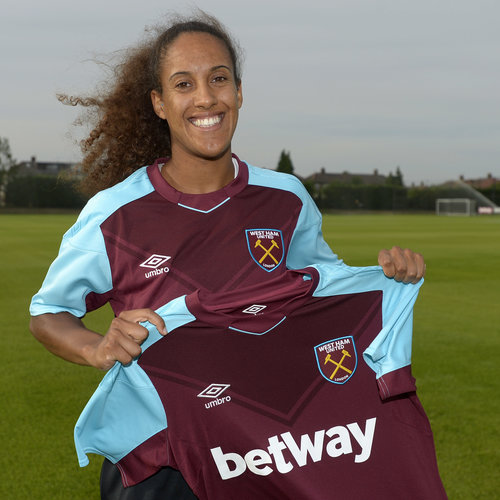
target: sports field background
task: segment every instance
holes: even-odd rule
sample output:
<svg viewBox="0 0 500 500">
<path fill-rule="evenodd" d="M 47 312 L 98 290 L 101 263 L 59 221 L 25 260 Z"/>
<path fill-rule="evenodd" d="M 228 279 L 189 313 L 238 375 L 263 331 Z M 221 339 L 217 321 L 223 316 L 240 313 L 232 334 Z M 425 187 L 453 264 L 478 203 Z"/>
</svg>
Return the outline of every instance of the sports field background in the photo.
<svg viewBox="0 0 500 500">
<path fill-rule="evenodd" d="M 375 265 L 378 250 L 397 244 L 423 252 L 427 265 L 426 280 L 416 304 L 413 353 L 413 372 L 417 380 L 418 392 L 433 426 L 441 475 L 450 498 L 459 500 L 499 498 L 500 484 L 500 370 L 499 357 L 500 335 L 500 217 L 438 217 L 431 215 L 324 215 L 324 235 L 331 246 L 350 265 Z M 77 215 L 0 215 L 0 350 L 2 357 L 0 368 L 0 499 L 61 500 L 98 500 L 98 479 L 101 459 L 96 456 L 84 470 L 78 467 L 72 437 L 74 422 L 104 373 L 93 369 L 69 364 L 49 354 L 28 332 L 28 305 L 32 295 L 39 287 L 49 264 L 56 254 L 62 234 L 75 219 Z M 111 316 L 107 309 L 89 315 L 86 323 L 104 332 Z"/>
</svg>

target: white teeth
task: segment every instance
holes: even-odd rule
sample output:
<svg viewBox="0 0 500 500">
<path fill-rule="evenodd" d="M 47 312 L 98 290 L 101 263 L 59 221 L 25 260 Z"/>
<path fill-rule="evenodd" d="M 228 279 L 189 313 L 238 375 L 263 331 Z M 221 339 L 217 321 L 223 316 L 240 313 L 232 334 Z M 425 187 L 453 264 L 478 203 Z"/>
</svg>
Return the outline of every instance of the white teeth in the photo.
<svg viewBox="0 0 500 500">
<path fill-rule="evenodd" d="M 221 122 L 222 117 L 223 116 L 219 115 L 217 116 L 200 119 L 192 119 L 191 121 L 195 126 L 200 127 L 208 127 L 212 126 Z"/>
</svg>

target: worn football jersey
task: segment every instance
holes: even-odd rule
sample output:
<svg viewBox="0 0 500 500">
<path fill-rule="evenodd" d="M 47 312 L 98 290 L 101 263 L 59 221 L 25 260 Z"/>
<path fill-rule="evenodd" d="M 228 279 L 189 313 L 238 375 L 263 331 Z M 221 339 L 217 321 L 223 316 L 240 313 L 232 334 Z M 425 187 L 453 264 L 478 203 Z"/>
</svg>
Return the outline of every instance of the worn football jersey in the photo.
<svg viewBox="0 0 500 500">
<path fill-rule="evenodd" d="M 289 271 L 263 283 L 229 292 L 211 293 L 201 290 L 169 302 L 157 311 L 166 321 L 169 333 L 163 338 L 151 324 L 141 357 L 126 367 L 118 364 L 106 375 L 75 426 L 75 441 L 81 466 L 88 464 L 87 453 L 100 453 L 119 466 L 125 486 L 142 481 L 165 465 L 178 469 L 199 499 L 363 499 L 446 499 L 437 468 L 431 427 L 418 399 L 411 369 L 412 311 L 420 285 L 401 284 L 386 278 L 379 267 L 359 268 L 319 265 L 300 271 Z"/>
<path fill-rule="evenodd" d="M 141 168 L 121 183 L 96 195 L 83 210 L 74 226 L 64 235 L 58 256 L 50 267 L 41 289 L 33 298 L 30 309 L 32 315 L 66 311 L 78 317 L 109 302 L 116 315 L 125 310 L 144 308 L 156 309 L 175 297 L 198 290 L 221 291 L 263 282 L 289 268 L 301 268 L 313 263 L 342 264 L 323 239 L 321 231 L 321 215 L 299 180 L 293 176 L 250 166 L 234 157 L 233 161 L 237 174 L 233 182 L 216 192 L 194 195 L 178 192 L 162 178 L 160 167 L 167 160 L 160 160 L 148 167 Z"/>
</svg>

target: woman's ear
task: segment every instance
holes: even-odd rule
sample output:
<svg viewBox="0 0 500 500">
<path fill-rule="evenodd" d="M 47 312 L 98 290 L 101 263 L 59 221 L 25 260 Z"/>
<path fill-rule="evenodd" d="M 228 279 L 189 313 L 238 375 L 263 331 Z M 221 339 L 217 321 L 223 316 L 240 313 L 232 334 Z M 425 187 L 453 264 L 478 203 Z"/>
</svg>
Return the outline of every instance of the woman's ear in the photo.
<svg viewBox="0 0 500 500">
<path fill-rule="evenodd" d="M 241 79 L 240 81 L 237 88 L 238 107 L 239 110 L 242 106 L 243 102 L 243 97 Z"/>
<path fill-rule="evenodd" d="M 164 104 L 162 101 L 162 97 L 160 93 L 156 90 L 152 90 L 150 95 L 151 97 L 152 104 L 155 112 L 160 118 L 165 120 L 166 118 L 164 110 Z"/>
</svg>

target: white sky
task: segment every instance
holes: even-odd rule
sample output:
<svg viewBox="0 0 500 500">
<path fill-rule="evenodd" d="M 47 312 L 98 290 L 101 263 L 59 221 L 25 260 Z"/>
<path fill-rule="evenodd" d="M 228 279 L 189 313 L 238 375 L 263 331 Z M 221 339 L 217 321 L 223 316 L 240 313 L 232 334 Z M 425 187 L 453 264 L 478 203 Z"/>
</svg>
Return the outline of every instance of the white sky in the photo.
<svg viewBox="0 0 500 500">
<path fill-rule="evenodd" d="M 235 154 L 255 165 L 275 168 L 282 149 L 289 150 L 297 173 L 305 176 L 325 167 L 327 171 L 370 173 L 376 168 L 385 175 L 400 165 L 405 183 L 435 183 L 459 177 L 474 178 L 491 174 L 500 178 L 500 3 L 496 0 L 253 0 L 246 2 L 223 0 L 202 0 L 191 3 L 218 17 L 236 36 L 247 53 L 243 73 L 244 102 L 233 146 Z M 186 12 L 187 2 L 148 0 L 88 0 L 81 2 L 50 0 L 2 0 L 0 15 L 0 136 L 9 139 L 14 158 L 27 161 L 33 154 L 41 161 L 78 161 L 79 149 L 68 136 L 77 111 L 59 104 L 54 95 L 59 91 L 71 93 L 90 91 L 103 75 L 90 59 L 97 54 L 105 54 L 133 44 L 141 37 L 145 26 L 154 23 L 170 10 Z"/>
</svg>

